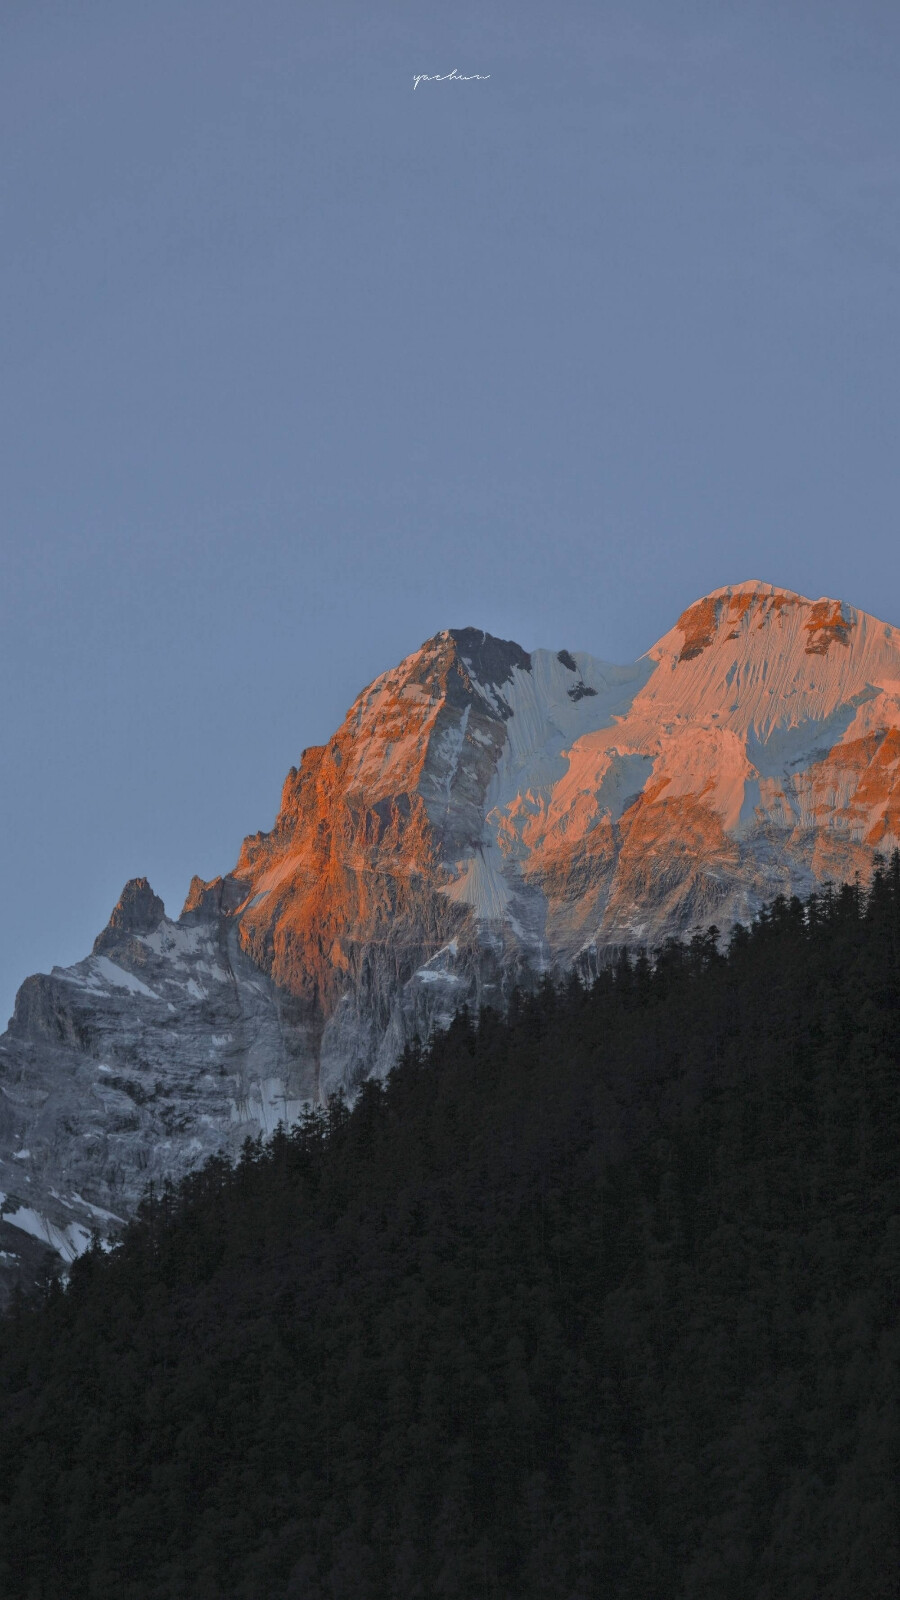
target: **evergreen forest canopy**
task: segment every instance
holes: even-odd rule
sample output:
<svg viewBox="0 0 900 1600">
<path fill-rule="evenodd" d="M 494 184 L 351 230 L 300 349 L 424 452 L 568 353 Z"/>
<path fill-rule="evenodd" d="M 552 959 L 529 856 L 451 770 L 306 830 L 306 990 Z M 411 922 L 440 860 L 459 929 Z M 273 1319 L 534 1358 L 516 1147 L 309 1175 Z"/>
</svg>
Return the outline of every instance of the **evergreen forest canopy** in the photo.
<svg viewBox="0 0 900 1600">
<path fill-rule="evenodd" d="M 267 1143 L 248 1144 L 236 1168 L 217 1158 L 175 1190 L 149 1197 L 112 1255 L 94 1249 L 36 1301 L 19 1301 L 0 1326 L 0 1596 L 12 1600 L 504 1600 L 885 1600 L 896 1593 L 898 1429 L 900 855 L 865 890 L 849 885 L 802 903 L 780 899 L 721 953 L 714 933 L 663 949 L 655 964 L 624 957 L 587 991 L 577 981 L 515 998 L 507 1016 L 461 1017 L 425 1051 L 409 1051 L 386 1085 L 366 1083 L 352 1112 L 338 1101 Z"/>
</svg>

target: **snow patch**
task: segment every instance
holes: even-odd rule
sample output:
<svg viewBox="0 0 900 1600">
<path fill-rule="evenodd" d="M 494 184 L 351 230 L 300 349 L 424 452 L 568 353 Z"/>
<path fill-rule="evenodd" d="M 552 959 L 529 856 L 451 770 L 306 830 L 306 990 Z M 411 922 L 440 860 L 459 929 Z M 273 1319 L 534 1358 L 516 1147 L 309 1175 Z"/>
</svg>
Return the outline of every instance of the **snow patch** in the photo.
<svg viewBox="0 0 900 1600">
<path fill-rule="evenodd" d="M 90 963 L 94 970 L 105 980 L 106 984 L 118 988 L 156 1000 L 160 997 L 132 973 L 127 971 L 111 961 L 108 957 L 101 955 L 90 957 Z"/>
<path fill-rule="evenodd" d="M 120 1225 L 124 1222 L 123 1218 L 112 1212 L 85 1200 L 79 1192 L 73 1190 L 73 1200 L 84 1207 L 93 1215 L 106 1221 L 110 1221 Z M 70 1202 L 63 1200 L 63 1204 L 70 1204 Z"/>
<path fill-rule="evenodd" d="M 473 856 L 459 864 L 459 874 L 453 883 L 444 887 L 442 891 L 452 902 L 472 906 L 480 920 L 502 920 L 505 914 L 513 893 L 503 874 L 503 857 L 492 841 L 477 847 Z"/>
<path fill-rule="evenodd" d="M 4 1221 L 47 1244 L 67 1261 L 71 1262 L 88 1249 L 91 1242 L 91 1232 L 79 1224 L 70 1222 L 64 1229 L 30 1207 L 19 1207 L 13 1212 L 4 1213 Z"/>
<path fill-rule="evenodd" d="M 157 955 L 176 958 L 196 954 L 202 945 L 209 945 L 208 937 L 201 928 L 183 926 L 165 919 L 152 933 L 138 936 L 142 944 Z"/>
<path fill-rule="evenodd" d="M 231 1122 L 238 1125 L 255 1122 L 266 1137 L 273 1134 L 279 1122 L 290 1125 L 298 1120 L 308 1108 L 310 1103 L 308 1099 L 301 1099 L 290 1093 L 280 1077 L 259 1078 L 249 1086 L 247 1093 L 231 1102 Z"/>
</svg>

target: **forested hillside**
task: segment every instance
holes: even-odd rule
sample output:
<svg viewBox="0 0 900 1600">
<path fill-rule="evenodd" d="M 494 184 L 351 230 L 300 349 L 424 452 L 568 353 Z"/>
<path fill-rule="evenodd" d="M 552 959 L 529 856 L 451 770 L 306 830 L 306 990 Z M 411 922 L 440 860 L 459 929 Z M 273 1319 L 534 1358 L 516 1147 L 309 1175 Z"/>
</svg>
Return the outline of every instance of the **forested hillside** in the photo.
<svg viewBox="0 0 900 1600">
<path fill-rule="evenodd" d="M 576 982 L 516 1000 L 508 1017 L 461 1018 L 425 1052 L 410 1052 L 385 1086 L 368 1083 L 351 1114 L 339 1102 L 264 1146 L 248 1146 L 236 1170 L 216 1159 L 176 1191 L 151 1195 L 111 1256 L 94 1250 L 75 1264 L 67 1291 L 55 1285 L 0 1323 L 0 1592 L 5 1600 L 347 1600 L 878 1600 L 896 1595 L 900 1242 L 900 856 L 864 890 L 848 886 L 807 903 L 780 901 L 720 952 L 714 932 L 649 962 L 623 959 L 587 992 Z"/>
</svg>

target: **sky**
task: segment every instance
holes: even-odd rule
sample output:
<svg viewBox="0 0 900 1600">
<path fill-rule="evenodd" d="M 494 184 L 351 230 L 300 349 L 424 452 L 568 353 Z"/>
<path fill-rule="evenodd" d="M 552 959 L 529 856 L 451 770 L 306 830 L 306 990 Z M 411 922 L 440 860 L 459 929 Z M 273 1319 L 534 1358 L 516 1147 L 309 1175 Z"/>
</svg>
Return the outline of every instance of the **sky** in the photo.
<svg viewBox="0 0 900 1600">
<path fill-rule="evenodd" d="M 556 0 L 554 5 L 380 0 L 7 0 L 0 12 L 0 698 L 3 738 L 0 1013 L 27 974 L 84 957 L 128 878 L 144 874 L 176 915 L 195 871 L 207 879 L 233 866 L 243 835 L 273 825 L 283 777 L 305 746 L 327 740 L 362 687 L 442 628 L 474 625 L 519 642 L 628 662 L 645 651 L 698 595 L 748 577 L 842 599 L 900 624 L 897 421 L 900 228 L 900 8 L 888 1 Z"/>
</svg>

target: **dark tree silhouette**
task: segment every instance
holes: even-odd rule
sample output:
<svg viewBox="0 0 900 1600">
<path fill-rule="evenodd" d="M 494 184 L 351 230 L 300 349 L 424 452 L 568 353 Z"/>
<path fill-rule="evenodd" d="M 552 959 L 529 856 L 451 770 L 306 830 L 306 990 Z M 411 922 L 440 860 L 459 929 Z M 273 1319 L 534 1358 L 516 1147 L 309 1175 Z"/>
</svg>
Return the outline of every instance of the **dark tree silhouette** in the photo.
<svg viewBox="0 0 900 1600">
<path fill-rule="evenodd" d="M 217 1158 L 177 1188 L 151 1194 L 111 1255 L 94 1248 L 74 1266 L 65 1291 L 53 1284 L 0 1322 L 0 1594 L 7 1600 L 518 1600 L 783 1600 L 885 1600 L 896 1593 L 900 1243 L 900 857 L 895 855 L 868 887 L 834 887 L 806 903 L 781 898 L 723 948 L 714 932 L 635 961 L 623 956 L 587 990 L 575 979 L 516 996 L 507 1016 L 460 1017 L 426 1049 L 410 1049 L 386 1085 L 366 1084 L 351 1112 L 339 1099 L 266 1143 L 248 1141 L 235 1168 Z"/>
</svg>

